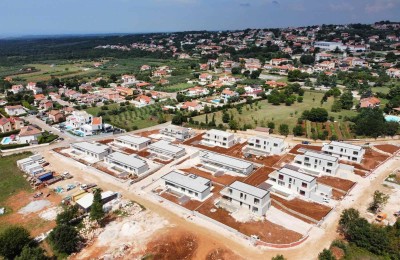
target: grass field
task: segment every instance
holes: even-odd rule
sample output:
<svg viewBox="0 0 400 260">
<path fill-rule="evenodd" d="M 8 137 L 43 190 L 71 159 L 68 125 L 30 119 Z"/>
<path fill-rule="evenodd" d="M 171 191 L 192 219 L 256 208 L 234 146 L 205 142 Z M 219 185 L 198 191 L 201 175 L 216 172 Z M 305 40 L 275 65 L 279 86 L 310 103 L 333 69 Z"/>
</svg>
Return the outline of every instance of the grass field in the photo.
<svg viewBox="0 0 400 260">
<path fill-rule="evenodd" d="M 0 167 L 1 171 L 0 176 L 0 208 L 4 202 L 10 197 L 22 190 L 26 191 L 31 192 L 32 190 L 30 186 L 23 176 L 21 171 L 17 168 L 16 161 L 28 157 L 32 153 L 23 153 L 4 157 L 0 157 Z"/>
<path fill-rule="evenodd" d="M 93 62 L 75 62 L 77 63 L 58 64 L 54 63 L 42 64 L 28 64 L 24 67 L 34 67 L 37 71 L 30 73 L 24 73 L 16 75 L 11 77 L 19 79 L 23 81 L 29 82 L 31 81 L 35 82 L 42 81 L 49 81 L 52 77 L 63 78 L 77 76 L 82 76 L 92 72 L 98 71 L 93 68 Z"/>
<path fill-rule="evenodd" d="M 252 109 L 249 105 L 244 106 L 242 110 L 242 114 L 239 114 L 236 108 L 227 110 L 229 114 L 233 115 L 234 119 L 239 122 L 239 125 L 249 124 L 253 126 L 266 126 L 268 122 L 274 122 L 277 129 L 280 124 L 288 124 L 291 132 L 293 128 L 297 123 L 297 120 L 301 115 L 304 110 L 308 110 L 314 107 L 323 107 L 328 111 L 330 116 L 334 116 L 335 120 L 342 121 L 345 116 L 356 116 L 356 111 L 343 110 L 337 113 L 329 112 L 334 100 L 332 97 L 321 106 L 320 101 L 324 94 L 317 92 L 310 92 L 306 91 L 304 95 L 304 99 L 302 103 L 296 103 L 290 106 L 286 106 L 283 104 L 276 106 L 269 104 L 267 100 L 258 101 L 258 105 L 254 104 Z M 222 123 L 222 111 L 215 113 L 216 124 Z M 193 118 L 194 121 L 205 122 L 205 115 L 201 115 Z M 341 120 L 338 116 L 342 116 Z M 211 117 L 209 114 L 209 120 Z"/>
<path fill-rule="evenodd" d="M 163 114 L 161 108 L 165 105 L 171 105 L 175 103 L 175 102 L 171 100 L 160 102 L 141 108 L 134 108 L 131 110 L 127 109 L 126 111 L 116 114 L 107 114 L 103 117 L 104 121 L 108 122 L 113 125 L 120 128 L 127 130 L 140 129 L 150 127 L 158 124 L 161 114 Z M 113 110 L 117 110 L 121 107 L 117 104 L 108 104 L 108 110 L 102 110 L 101 107 L 91 107 L 85 110 L 89 113 L 95 116 L 101 111 L 108 113 Z M 171 120 L 171 115 L 164 115 L 166 121 Z"/>
<path fill-rule="evenodd" d="M 380 92 L 385 94 L 389 93 L 390 89 L 389 87 L 385 86 L 381 87 L 372 87 L 371 89 L 373 93 L 375 93 Z"/>
</svg>

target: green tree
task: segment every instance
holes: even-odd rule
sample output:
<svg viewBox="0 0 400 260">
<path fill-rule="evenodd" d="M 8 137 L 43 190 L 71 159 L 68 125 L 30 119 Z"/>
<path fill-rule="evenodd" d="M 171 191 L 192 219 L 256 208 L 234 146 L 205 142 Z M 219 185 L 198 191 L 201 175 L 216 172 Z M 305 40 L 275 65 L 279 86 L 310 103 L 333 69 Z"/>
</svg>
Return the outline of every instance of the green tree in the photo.
<svg viewBox="0 0 400 260">
<path fill-rule="evenodd" d="M 79 242 L 80 242 L 80 238 L 78 233 L 76 229 L 74 227 L 67 225 L 58 225 L 51 231 L 48 237 L 50 244 L 54 250 L 60 253 L 64 253 L 68 255 L 77 251 Z"/>
<path fill-rule="evenodd" d="M 357 135 L 361 135 L 370 136 L 375 138 L 385 133 L 385 119 L 381 110 L 377 109 L 363 108 L 357 116 L 353 120 L 354 124 L 354 129 Z"/>
<path fill-rule="evenodd" d="M 344 209 L 340 217 L 339 223 L 339 227 L 342 232 L 347 233 L 349 229 L 352 224 L 356 220 L 360 217 L 360 215 L 359 211 L 353 208 Z"/>
<path fill-rule="evenodd" d="M 230 115 L 225 111 L 224 110 L 222 117 L 222 121 L 225 123 L 229 123 L 230 119 Z"/>
<path fill-rule="evenodd" d="M 182 125 L 183 121 L 184 123 L 184 118 L 181 113 L 177 113 L 177 115 L 176 113 L 172 119 L 172 124 L 177 125 Z"/>
<path fill-rule="evenodd" d="M 302 136 L 304 133 L 304 129 L 301 125 L 297 125 L 293 128 L 293 132 L 294 136 Z"/>
<path fill-rule="evenodd" d="M 350 109 L 353 107 L 353 96 L 351 92 L 349 91 L 345 92 L 340 96 L 340 101 L 342 105 L 342 108 L 345 109 L 349 110 Z"/>
<path fill-rule="evenodd" d="M 373 201 L 371 202 L 369 206 L 369 210 L 375 213 L 376 213 L 378 209 L 386 204 L 389 198 L 389 195 L 387 195 L 377 190 L 374 193 L 373 197 Z"/>
<path fill-rule="evenodd" d="M 333 254 L 329 249 L 325 249 L 318 255 L 318 259 L 321 260 L 336 260 L 336 259 Z"/>
<path fill-rule="evenodd" d="M 21 227 L 14 226 L 10 226 L 3 231 L 0 235 L 0 255 L 7 259 L 13 259 L 20 254 L 24 247 L 28 245 L 32 240 L 29 233 L 25 228 Z"/>
<path fill-rule="evenodd" d="M 302 55 L 300 58 L 300 62 L 303 64 L 308 65 L 313 64 L 315 60 L 314 56 L 310 55 Z"/>
<path fill-rule="evenodd" d="M 42 248 L 38 247 L 31 247 L 25 246 L 22 251 L 20 255 L 15 258 L 15 260 L 46 260 L 50 258 L 46 256 L 44 251 Z"/>
<path fill-rule="evenodd" d="M 187 99 L 186 98 L 183 94 L 179 93 L 178 93 L 176 97 L 177 101 L 179 102 L 183 102 Z"/>
<path fill-rule="evenodd" d="M 75 206 L 71 206 L 64 208 L 63 212 L 62 212 L 57 215 L 56 220 L 57 225 L 65 224 L 69 224 L 72 220 L 79 216 L 78 212 L 78 208 L 76 204 Z"/>
<path fill-rule="evenodd" d="M 289 133 L 289 126 L 286 124 L 281 124 L 279 127 L 279 132 L 282 136 L 283 135 L 287 136 Z"/>
<path fill-rule="evenodd" d="M 275 123 L 273 122 L 268 122 L 267 127 L 271 129 L 275 129 Z"/>
<path fill-rule="evenodd" d="M 392 137 L 396 135 L 398 131 L 399 127 L 399 123 L 395 122 L 385 122 L 385 135 L 392 136 Z"/>
<path fill-rule="evenodd" d="M 276 256 L 271 258 L 271 260 L 286 260 L 286 258 L 284 258 L 284 256 L 280 254 L 276 255 Z"/>
<path fill-rule="evenodd" d="M 91 206 L 90 215 L 90 219 L 92 220 L 96 220 L 97 222 L 101 221 L 104 217 L 105 214 L 103 210 L 103 203 L 101 197 L 101 189 L 96 189 L 93 196 L 93 202 Z"/>
<path fill-rule="evenodd" d="M 229 123 L 229 128 L 232 130 L 237 130 L 239 127 L 239 125 L 237 121 L 235 120 L 230 120 Z"/>
</svg>

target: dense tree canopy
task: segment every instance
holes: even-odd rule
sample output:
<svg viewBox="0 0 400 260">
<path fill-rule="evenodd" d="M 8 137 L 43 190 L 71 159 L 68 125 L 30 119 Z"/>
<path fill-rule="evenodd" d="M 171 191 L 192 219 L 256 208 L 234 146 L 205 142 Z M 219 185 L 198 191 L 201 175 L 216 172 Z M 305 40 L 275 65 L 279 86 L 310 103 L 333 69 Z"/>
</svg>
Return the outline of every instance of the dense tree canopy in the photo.
<svg viewBox="0 0 400 260">
<path fill-rule="evenodd" d="M 5 229 L 0 235 L 0 255 L 7 259 L 13 259 L 21 253 L 22 249 L 26 246 L 31 242 L 31 238 L 29 233 L 24 227 L 18 227 L 12 226 Z"/>
</svg>

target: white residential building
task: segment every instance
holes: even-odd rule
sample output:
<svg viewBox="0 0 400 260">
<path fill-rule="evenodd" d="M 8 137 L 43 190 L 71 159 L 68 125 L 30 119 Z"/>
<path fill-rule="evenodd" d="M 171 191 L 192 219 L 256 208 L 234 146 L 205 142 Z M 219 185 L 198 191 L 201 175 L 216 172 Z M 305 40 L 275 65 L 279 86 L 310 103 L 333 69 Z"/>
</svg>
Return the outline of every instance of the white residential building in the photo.
<svg viewBox="0 0 400 260">
<path fill-rule="evenodd" d="M 312 151 L 307 151 L 303 154 L 297 155 L 294 160 L 294 165 L 295 165 L 303 169 L 308 173 L 315 175 L 325 174 L 334 175 L 336 174 L 339 168 L 339 162 L 338 158 L 330 155 L 325 154 Z"/>
<path fill-rule="evenodd" d="M 233 146 L 236 143 L 234 134 L 219 130 L 213 129 L 208 131 L 202 136 L 202 140 L 201 143 L 208 146 L 219 146 L 225 148 L 229 148 Z"/>
<path fill-rule="evenodd" d="M 105 157 L 104 160 L 107 163 L 117 168 L 128 171 L 128 172 L 133 173 L 139 176 L 146 172 L 149 168 L 149 167 L 146 161 L 142 159 L 140 159 L 137 155 L 133 154 L 129 155 L 122 153 L 118 152 L 114 152 Z"/>
<path fill-rule="evenodd" d="M 85 111 L 73 111 L 71 115 L 69 115 L 66 119 L 66 124 L 67 128 L 71 128 L 76 129 L 86 124 L 90 124 L 92 121 L 93 120 L 93 116 L 89 114 Z"/>
<path fill-rule="evenodd" d="M 267 183 L 273 185 L 273 188 L 279 191 L 290 193 L 296 193 L 308 198 L 310 197 L 311 193 L 316 191 L 317 185 L 316 177 L 292 169 L 288 167 L 284 167 L 279 170 L 274 172 L 270 174 Z"/>
<path fill-rule="evenodd" d="M 198 176 L 194 174 L 190 174 L 186 175 L 182 173 L 176 171 L 172 171 L 167 174 L 161 177 L 166 187 L 171 190 L 201 201 L 208 197 L 211 192 L 212 183 L 209 179 Z"/>
<path fill-rule="evenodd" d="M 332 142 L 328 144 L 324 144 L 322 151 L 327 154 L 337 157 L 344 160 L 351 161 L 359 163 L 361 163 L 362 160 L 365 153 L 365 150 L 360 146 L 341 142 L 333 141 Z"/>
<path fill-rule="evenodd" d="M 23 106 L 19 105 L 14 105 L 16 106 L 6 106 L 5 108 L 5 112 L 10 116 L 16 116 L 21 115 L 26 113 L 26 111 Z"/>
<path fill-rule="evenodd" d="M 179 158 L 185 155 L 186 151 L 185 148 L 174 145 L 167 141 L 161 140 L 152 144 L 148 146 L 148 151 L 163 159 L 170 160 Z"/>
<path fill-rule="evenodd" d="M 254 169 L 254 164 L 245 160 L 240 159 L 221 154 L 212 152 L 200 152 L 200 159 L 203 165 L 203 167 L 209 170 L 217 172 L 220 171 L 230 171 L 238 173 L 245 175 L 249 175 Z"/>
<path fill-rule="evenodd" d="M 123 135 L 125 136 L 120 136 L 114 139 L 114 143 L 118 145 L 121 145 L 131 149 L 134 150 L 138 151 L 143 149 L 147 147 L 147 146 L 151 144 L 151 140 L 150 138 L 132 135 Z"/>
<path fill-rule="evenodd" d="M 262 189 L 256 187 L 239 181 L 235 181 L 235 182 L 225 188 L 220 192 L 224 199 L 229 201 L 234 205 L 243 207 L 247 209 L 251 212 L 261 216 L 265 215 L 267 211 L 271 206 L 270 191 Z"/>
<path fill-rule="evenodd" d="M 98 143 L 80 142 L 78 143 L 73 143 L 69 146 L 73 149 L 79 152 L 82 152 L 88 156 L 99 160 L 103 160 L 104 158 L 105 157 L 111 153 L 112 153 L 112 149 L 108 146 L 103 144 Z"/>
<path fill-rule="evenodd" d="M 173 137 L 177 139 L 182 140 L 186 139 L 190 136 L 188 128 L 173 125 L 169 125 L 161 130 L 160 133 L 167 136 Z"/>
<path fill-rule="evenodd" d="M 248 145 L 247 145 L 243 148 L 243 152 L 246 154 L 261 155 L 265 155 L 274 154 L 279 155 L 285 152 L 286 147 L 283 139 L 279 138 L 273 137 L 255 136 L 257 137 L 251 137 L 248 141 Z"/>
</svg>

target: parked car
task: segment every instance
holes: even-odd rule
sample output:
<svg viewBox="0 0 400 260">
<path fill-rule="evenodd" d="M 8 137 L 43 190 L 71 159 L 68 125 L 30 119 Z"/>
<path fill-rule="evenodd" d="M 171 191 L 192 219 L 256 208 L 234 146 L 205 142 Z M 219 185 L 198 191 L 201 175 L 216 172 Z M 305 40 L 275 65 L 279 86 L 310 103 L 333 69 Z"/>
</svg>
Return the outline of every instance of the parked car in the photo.
<svg viewBox="0 0 400 260">
<path fill-rule="evenodd" d="M 381 222 L 387 218 L 387 214 L 385 213 L 380 213 L 376 216 L 375 220 L 378 222 Z"/>
<path fill-rule="evenodd" d="M 307 141 L 302 141 L 302 144 L 309 145 L 307 144 L 311 144 L 311 142 Z"/>
<path fill-rule="evenodd" d="M 43 194 L 43 192 L 39 192 L 35 193 L 33 197 L 36 198 L 38 198 L 42 196 Z"/>
<path fill-rule="evenodd" d="M 400 217 L 400 210 L 396 212 L 394 214 L 395 217 Z"/>
</svg>

